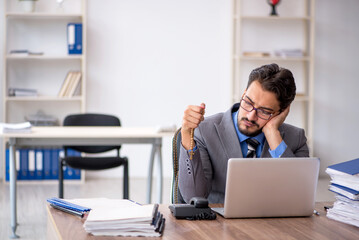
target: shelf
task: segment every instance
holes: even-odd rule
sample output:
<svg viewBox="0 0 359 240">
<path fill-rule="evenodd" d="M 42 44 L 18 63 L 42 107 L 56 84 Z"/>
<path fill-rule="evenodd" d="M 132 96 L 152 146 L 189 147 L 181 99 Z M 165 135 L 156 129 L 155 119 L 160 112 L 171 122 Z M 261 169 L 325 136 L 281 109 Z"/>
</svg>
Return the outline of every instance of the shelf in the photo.
<svg viewBox="0 0 359 240">
<path fill-rule="evenodd" d="M 72 55 L 74 56 L 68 55 L 59 56 L 43 55 L 30 55 L 26 56 L 12 55 L 8 55 L 7 54 L 6 59 L 11 60 L 81 60 L 83 59 L 83 55 Z"/>
<path fill-rule="evenodd" d="M 288 123 L 305 129 L 308 140 L 313 138 L 313 112 L 314 106 L 313 102 L 314 72 L 314 50 L 315 37 L 314 33 L 315 21 L 315 0 L 290 0 L 285 6 L 283 3 L 279 16 L 270 16 L 267 4 L 258 4 L 261 0 L 232 0 L 234 10 L 232 17 L 233 29 L 232 71 L 232 101 L 236 102 L 241 98 L 243 91 L 246 87 L 247 77 L 254 68 L 264 64 L 277 63 L 280 67 L 284 67 L 288 69 L 292 72 L 296 82 L 297 94 L 294 100 L 297 104 L 293 107 L 293 116 L 288 118 Z M 300 50 L 300 54 L 294 55 L 293 57 L 287 56 L 276 55 L 276 51 L 286 53 L 282 50 Z M 309 141 L 308 145 L 311 156 L 313 152 L 313 143 Z"/>
<path fill-rule="evenodd" d="M 311 60 L 311 58 L 307 56 L 301 57 L 279 57 L 275 56 L 263 57 L 251 57 L 243 56 L 237 57 L 239 56 L 234 56 L 234 58 L 236 61 L 241 60 L 258 61 L 269 61 L 267 60 L 274 61 L 307 61 Z"/>
<path fill-rule="evenodd" d="M 6 13 L 6 17 L 9 18 L 15 18 L 19 19 L 30 18 L 38 19 L 42 18 L 46 19 L 50 18 L 59 19 L 78 18 L 80 18 L 81 19 L 83 17 L 82 14 L 72 14 L 54 13 L 41 13 L 37 12 L 33 13 L 12 12 L 8 12 L 10 13 Z"/>
<path fill-rule="evenodd" d="M 309 101 L 309 97 L 303 94 L 299 93 L 297 93 L 295 98 L 294 101 L 300 102 L 304 102 Z"/>
<path fill-rule="evenodd" d="M 238 15 L 234 16 L 234 19 L 249 20 L 258 20 L 273 21 L 271 20 L 278 21 L 301 21 L 306 20 L 304 21 L 311 20 L 311 17 L 309 16 L 299 16 L 295 17 L 289 16 L 285 17 L 279 16 L 242 16 L 236 16 Z"/>
<path fill-rule="evenodd" d="M 13 102 L 32 101 L 36 102 L 35 101 L 39 102 L 44 101 L 44 102 L 51 101 L 82 101 L 82 96 L 69 97 L 65 97 L 47 96 L 31 96 L 27 97 L 6 97 L 5 100 L 7 102 Z"/>
</svg>

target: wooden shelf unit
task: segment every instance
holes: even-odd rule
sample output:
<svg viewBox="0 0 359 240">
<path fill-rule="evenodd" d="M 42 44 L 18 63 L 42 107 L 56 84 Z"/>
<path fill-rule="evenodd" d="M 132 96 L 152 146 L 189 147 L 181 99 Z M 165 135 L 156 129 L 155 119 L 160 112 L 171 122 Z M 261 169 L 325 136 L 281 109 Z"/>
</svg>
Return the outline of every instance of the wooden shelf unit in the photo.
<svg viewBox="0 0 359 240">
<path fill-rule="evenodd" d="M 270 16 L 270 7 L 265 1 L 255 0 L 232 0 L 233 14 L 233 21 L 232 88 L 232 102 L 239 102 L 246 85 L 250 71 L 254 68 L 265 64 L 276 63 L 280 66 L 288 68 L 293 72 L 297 86 L 297 97 L 292 105 L 291 112 L 294 104 L 299 111 L 290 114 L 286 122 L 296 125 L 305 129 L 311 154 L 313 153 L 313 105 L 314 71 L 314 26 L 315 20 L 314 16 L 315 0 L 295 0 L 281 1 L 277 7 L 278 16 Z M 284 57 L 276 56 L 272 53 L 280 48 L 285 49 L 299 49 L 303 51 L 303 56 L 295 57 Z M 244 56 L 243 52 L 262 52 L 271 53 L 270 56 Z"/>
</svg>

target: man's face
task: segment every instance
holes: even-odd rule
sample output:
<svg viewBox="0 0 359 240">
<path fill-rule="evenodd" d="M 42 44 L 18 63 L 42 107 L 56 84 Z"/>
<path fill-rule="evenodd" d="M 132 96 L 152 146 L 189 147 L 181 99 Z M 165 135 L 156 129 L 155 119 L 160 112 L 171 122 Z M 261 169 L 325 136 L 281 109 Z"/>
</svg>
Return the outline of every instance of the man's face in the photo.
<svg viewBox="0 0 359 240">
<path fill-rule="evenodd" d="M 279 112 L 280 108 L 280 104 L 276 97 L 274 93 L 264 90 L 258 81 L 254 81 L 244 93 L 242 98 L 247 102 L 251 104 L 256 108 L 272 114 Z M 250 113 L 241 107 L 240 106 L 238 117 L 238 124 L 240 132 L 245 135 L 250 136 L 255 136 L 261 133 L 262 129 L 265 125 L 270 119 L 266 120 L 262 119 L 257 116 L 257 112 L 254 108 Z"/>
</svg>

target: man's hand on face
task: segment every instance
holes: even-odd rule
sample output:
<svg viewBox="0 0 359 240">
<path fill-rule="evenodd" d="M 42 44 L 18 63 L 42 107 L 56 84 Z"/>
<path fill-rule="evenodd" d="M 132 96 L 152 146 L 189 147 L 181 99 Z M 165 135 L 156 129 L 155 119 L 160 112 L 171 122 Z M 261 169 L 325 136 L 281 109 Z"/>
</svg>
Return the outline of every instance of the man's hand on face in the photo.
<svg viewBox="0 0 359 240">
<path fill-rule="evenodd" d="M 264 134 L 271 149 L 273 150 L 282 142 L 282 138 L 278 129 L 283 123 L 288 115 L 290 110 L 290 106 L 289 105 L 286 109 L 273 117 L 266 123 L 262 130 Z"/>
<path fill-rule="evenodd" d="M 278 130 L 278 129 L 283 123 L 288 115 L 290 110 L 290 106 L 288 106 L 285 110 L 274 116 L 267 122 L 263 128 L 263 132 L 273 130 Z"/>
</svg>

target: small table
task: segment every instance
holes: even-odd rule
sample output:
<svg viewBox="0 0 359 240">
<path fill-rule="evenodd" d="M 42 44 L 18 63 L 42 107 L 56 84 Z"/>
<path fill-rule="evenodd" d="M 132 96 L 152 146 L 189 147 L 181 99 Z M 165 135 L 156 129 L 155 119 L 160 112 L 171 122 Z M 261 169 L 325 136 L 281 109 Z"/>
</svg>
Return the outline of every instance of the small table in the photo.
<svg viewBox="0 0 359 240">
<path fill-rule="evenodd" d="M 158 156 L 158 168 L 157 187 L 158 191 L 157 200 L 158 204 L 162 202 L 162 188 L 163 182 L 161 146 L 162 148 L 162 138 L 166 136 L 172 136 L 173 132 L 159 132 L 154 128 L 106 127 L 33 127 L 30 133 L 5 133 L 0 135 L 9 143 L 9 166 L 10 198 L 11 223 L 12 233 L 12 238 L 17 238 L 16 231 L 17 226 L 16 197 L 16 148 L 20 146 L 58 146 L 65 145 L 69 146 L 73 145 L 110 145 L 133 144 L 152 144 L 152 149 L 149 164 L 147 182 L 147 203 L 150 203 L 151 199 L 153 166 L 156 153 Z"/>
<path fill-rule="evenodd" d="M 152 238 L 141 237 L 140 239 L 184 240 L 195 239 L 233 240 L 240 239 L 266 239 L 270 240 L 289 239 L 312 240 L 331 239 L 335 240 L 340 239 L 352 240 L 357 240 L 359 235 L 359 228 L 346 224 L 332 220 L 326 217 L 324 206 L 334 204 L 326 202 L 320 202 L 315 204 L 315 209 L 321 214 L 308 217 L 274 218 L 231 219 L 226 219 L 217 215 L 217 220 L 203 220 L 199 221 L 181 220 L 175 219 L 171 214 L 168 205 L 161 204 L 159 210 L 167 220 L 162 238 Z M 127 238 L 121 237 L 107 237 L 103 236 L 97 237 L 86 233 L 83 227 L 84 219 L 65 213 L 47 206 L 48 216 L 47 230 L 48 239 L 66 239 L 89 240 L 138 239 L 138 237 Z"/>
</svg>

